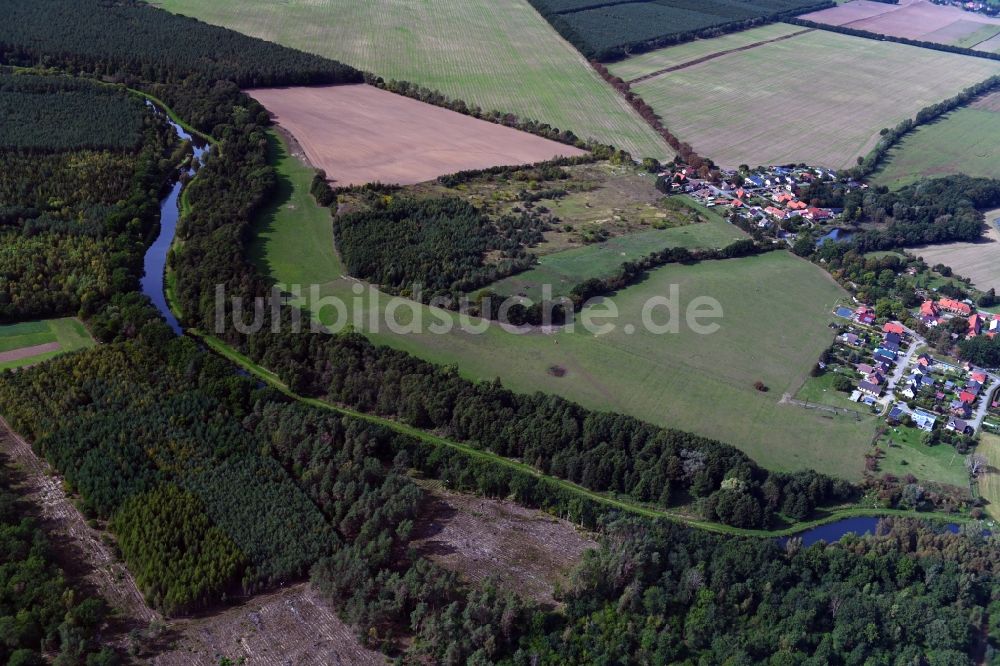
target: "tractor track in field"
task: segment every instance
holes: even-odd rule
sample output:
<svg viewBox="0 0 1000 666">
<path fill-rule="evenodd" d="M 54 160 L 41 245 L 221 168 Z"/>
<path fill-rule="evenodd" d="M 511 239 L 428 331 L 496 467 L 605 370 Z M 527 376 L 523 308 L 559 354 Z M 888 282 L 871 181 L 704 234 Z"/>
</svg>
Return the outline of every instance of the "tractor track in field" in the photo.
<svg viewBox="0 0 1000 666">
<path fill-rule="evenodd" d="M 738 47 L 717 52 L 689 61 L 658 70 L 627 81 L 629 86 L 644 82 L 668 73 L 687 68 L 734 53 L 750 50 L 760 46 L 785 40 L 814 31 L 814 28 L 808 28 L 796 32 Z"/>
</svg>

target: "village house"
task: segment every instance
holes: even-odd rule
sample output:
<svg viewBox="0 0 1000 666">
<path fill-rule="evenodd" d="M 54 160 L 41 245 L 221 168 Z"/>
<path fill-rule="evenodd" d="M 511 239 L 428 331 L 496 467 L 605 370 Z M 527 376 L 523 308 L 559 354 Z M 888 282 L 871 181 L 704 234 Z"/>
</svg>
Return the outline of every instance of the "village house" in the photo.
<svg viewBox="0 0 1000 666">
<path fill-rule="evenodd" d="M 858 388 L 862 393 L 875 397 L 880 396 L 883 390 L 881 385 L 864 380 L 859 383 Z"/>
<path fill-rule="evenodd" d="M 972 312 L 971 306 L 965 303 L 949 298 L 943 298 L 938 301 L 938 306 L 943 310 L 956 314 L 964 316 L 969 316 Z"/>
<path fill-rule="evenodd" d="M 972 434 L 973 428 L 967 424 L 967 422 L 956 417 L 951 417 L 948 421 L 946 428 L 947 430 L 964 434 Z"/>
<path fill-rule="evenodd" d="M 899 342 L 899 336 L 903 336 L 905 329 L 901 323 L 897 322 L 887 322 L 883 327 L 883 332 L 889 335 L 893 335 L 897 336 L 897 342 Z"/>
</svg>

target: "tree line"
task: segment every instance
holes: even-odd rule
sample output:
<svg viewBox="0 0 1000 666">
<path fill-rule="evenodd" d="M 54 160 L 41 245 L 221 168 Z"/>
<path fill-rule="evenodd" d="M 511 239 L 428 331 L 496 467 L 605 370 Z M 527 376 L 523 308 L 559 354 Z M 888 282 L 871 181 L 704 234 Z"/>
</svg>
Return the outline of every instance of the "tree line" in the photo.
<svg viewBox="0 0 1000 666">
<path fill-rule="evenodd" d="M 898 144 L 907 135 L 920 126 L 934 122 L 953 110 L 963 107 L 980 97 L 1000 88 L 1000 76 L 995 76 L 965 89 L 958 94 L 941 102 L 922 108 L 913 119 L 903 120 L 893 128 L 882 128 L 881 138 L 874 148 L 864 157 L 859 156 L 857 165 L 850 170 L 850 177 L 860 179 L 869 176 L 877 170 L 888 156 L 889 151 Z"/>
<path fill-rule="evenodd" d="M 769 0 L 762 2 L 735 0 L 680 0 L 638 1 L 622 3 L 585 0 L 578 2 L 554 2 L 550 0 L 529 0 L 538 12 L 568 41 L 589 59 L 606 62 L 622 59 L 640 53 L 698 39 L 710 38 L 834 6 L 833 1 L 797 0 Z"/>
<path fill-rule="evenodd" d="M 1000 53 L 982 51 L 972 48 L 915 39 L 878 33 L 846 26 L 838 26 L 815 22 L 800 18 L 790 17 L 783 20 L 791 24 L 809 28 L 829 31 L 847 35 L 871 39 L 899 43 L 944 52 L 995 60 L 1000 60 Z"/>
</svg>

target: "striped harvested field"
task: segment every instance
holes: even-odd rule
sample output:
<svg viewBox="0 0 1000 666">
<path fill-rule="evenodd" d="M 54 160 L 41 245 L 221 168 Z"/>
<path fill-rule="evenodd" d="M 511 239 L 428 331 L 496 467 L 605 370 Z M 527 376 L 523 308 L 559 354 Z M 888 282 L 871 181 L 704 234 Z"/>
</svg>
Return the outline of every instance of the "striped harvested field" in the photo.
<svg viewBox="0 0 1000 666">
<path fill-rule="evenodd" d="M 412 81 L 488 110 L 496 109 L 546 123 L 627 150 L 635 156 L 665 158 L 673 155 L 669 147 L 547 22 L 524 0 L 364 0 L 286 0 L 280 3 L 269 0 L 159 0 L 160 7 L 292 47 L 330 57 L 389 78 Z"/>
<path fill-rule="evenodd" d="M 726 167 L 803 162 L 835 168 L 847 167 L 877 144 L 880 130 L 912 117 L 922 108 L 952 96 L 971 85 L 1000 73 L 1000 62 L 816 30 L 728 54 L 650 78 L 632 87 L 651 105 L 680 139 L 688 142 L 699 152 Z M 712 40 L 707 40 L 698 47 L 709 54 Z M 731 48 L 730 41 L 715 48 L 718 52 Z M 668 63 L 670 48 L 660 61 Z"/>
</svg>

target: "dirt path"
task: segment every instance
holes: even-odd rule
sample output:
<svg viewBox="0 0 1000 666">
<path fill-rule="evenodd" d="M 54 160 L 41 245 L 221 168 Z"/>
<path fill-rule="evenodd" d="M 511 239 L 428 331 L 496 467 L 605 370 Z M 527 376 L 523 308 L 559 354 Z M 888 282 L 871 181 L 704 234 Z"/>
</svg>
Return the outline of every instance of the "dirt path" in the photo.
<svg viewBox="0 0 1000 666">
<path fill-rule="evenodd" d="M 30 346 L 4 352 L 0 352 L 0 362 L 9 362 L 16 361 L 51 352 L 59 351 L 61 347 L 60 343 L 56 342 L 51 342 L 38 345 Z"/>
<path fill-rule="evenodd" d="M 60 564 L 72 575 L 90 587 L 120 613 L 125 628 L 144 627 L 161 616 L 146 604 L 131 574 L 109 545 L 102 540 L 101 532 L 89 526 L 62 488 L 61 477 L 53 473 L 49 465 L 35 454 L 28 443 L 13 431 L 4 419 L 0 417 L 0 451 L 8 456 L 26 490 L 25 499 L 39 508 L 42 521 L 56 549 Z"/>
<path fill-rule="evenodd" d="M 652 72 L 628 81 L 629 86 L 646 81 L 664 74 L 680 70 L 734 53 L 753 49 L 758 47 L 764 45 L 789 39 L 815 30 L 810 28 L 767 40 L 760 41 L 747 45 L 714 53 L 686 62 Z"/>
<path fill-rule="evenodd" d="M 225 657 L 238 664 L 243 657 L 245 664 L 259 666 L 334 666 L 386 664 L 387 660 L 382 654 L 363 648 L 351 628 L 341 621 L 310 585 L 302 583 L 277 591 L 256 596 L 245 603 L 208 616 L 174 622 L 173 629 L 178 636 L 170 650 L 159 654 L 148 662 L 157 666 L 186 666 L 190 664 L 213 664 Z"/>
</svg>

